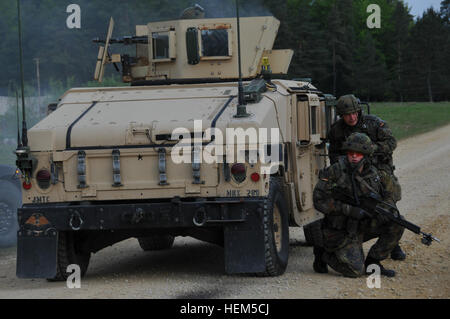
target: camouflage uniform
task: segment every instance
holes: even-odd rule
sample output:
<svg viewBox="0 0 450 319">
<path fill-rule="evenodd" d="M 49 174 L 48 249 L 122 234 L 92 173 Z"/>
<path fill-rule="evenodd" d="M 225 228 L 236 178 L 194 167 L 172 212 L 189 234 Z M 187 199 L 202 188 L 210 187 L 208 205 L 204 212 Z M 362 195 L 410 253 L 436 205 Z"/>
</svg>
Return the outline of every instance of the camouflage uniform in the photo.
<svg viewBox="0 0 450 319">
<path fill-rule="evenodd" d="M 364 115 L 356 98 L 352 95 L 347 95 L 341 97 L 338 101 L 337 112 L 341 117 L 345 114 L 358 112 L 358 123 L 354 126 L 348 126 L 342 118 L 332 125 L 327 138 L 329 142 L 329 156 L 331 164 L 337 163 L 338 157 L 345 154 L 341 148 L 343 143 L 352 133 L 357 132 L 363 133 L 369 136 L 372 141 L 375 145 L 375 156 L 373 156 L 372 162 L 379 171 L 380 176 L 385 184 L 386 191 L 392 194 L 392 198 L 396 202 L 401 199 L 401 188 L 397 178 L 394 174 L 394 167 L 392 158 L 392 154 L 397 145 L 396 140 L 386 122 L 373 115 Z"/>
<path fill-rule="evenodd" d="M 362 173 L 358 171 L 359 165 L 355 169 L 344 156 L 338 158 L 336 163 L 322 170 L 319 175 L 319 180 L 314 190 L 314 207 L 325 215 L 322 225 L 323 241 L 325 250 L 321 257 L 323 261 L 335 270 L 347 277 L 357 277 L 363 275 L 365 271 L 365 260 L 362 246 L 363 242 L 378 237 L 377 241 L 371 248 L 367 256 L 373 260 L 380 261 L 386 258 L 399 241 L 403 233 L 404 228 L 392 222 L 371 218 L 360 209 L 342 202 L 337 199 L 333 198 L 333 194 L 338 189 L 349 196 L 354 197 L 354 191 L 358 197 L 368 192 L 375 192 L 383 196 L 385 201 L 393 203 L 392 196 L 383 192 L 383 185 L 378 170 L 367 159 L 367 155 L 360 163 L 363 167 Z M 356 135 L 363 136 L 371 143 L 366 135 L 357 133 Z M 352 183 L 352 174 L 354 174 L 354 187 Z"/>
</svg>

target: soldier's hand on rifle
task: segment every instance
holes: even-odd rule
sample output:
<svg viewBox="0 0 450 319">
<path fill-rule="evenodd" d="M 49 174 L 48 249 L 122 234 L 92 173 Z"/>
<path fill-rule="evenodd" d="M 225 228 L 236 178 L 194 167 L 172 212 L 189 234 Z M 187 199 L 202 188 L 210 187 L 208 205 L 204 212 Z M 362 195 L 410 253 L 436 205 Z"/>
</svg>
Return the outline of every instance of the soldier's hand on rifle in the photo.
<svg viewBox="0 0 450 319">
<path fill-rule="evenodd" d="M 376 219 L 379 224 L 383 224 L 388 222 L 390 221 L 389 217 L 386 216 L 381 214 L 376 214 Z"/>
<path fill-rule="evenodd" d="M 346 204 L 343 204 L 342 207 L 342 213 L 348 217 L 359 220 L 370 217 L 370 214 L 368 213 L 364 210 L 362 208 Z"/>
</svg>

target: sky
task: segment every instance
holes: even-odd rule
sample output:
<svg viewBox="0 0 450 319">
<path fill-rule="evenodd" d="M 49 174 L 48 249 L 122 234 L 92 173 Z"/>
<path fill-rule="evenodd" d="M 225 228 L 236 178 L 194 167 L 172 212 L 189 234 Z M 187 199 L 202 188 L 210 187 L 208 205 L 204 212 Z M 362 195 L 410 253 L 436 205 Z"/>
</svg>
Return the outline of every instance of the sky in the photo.
<svg viewBox="0 0 450 319">
<path fill-rule="evenodd" d="M 440 6 L 441 0 L 404 0 L 404 2 L 408 4 L 408 5 L 411 9 L 410 13 L 416 17 L 421 16 L 423 12 L 431 6 L 433 7 L 435 11 L 439 11 L 440 10 Z"/>
</svg>

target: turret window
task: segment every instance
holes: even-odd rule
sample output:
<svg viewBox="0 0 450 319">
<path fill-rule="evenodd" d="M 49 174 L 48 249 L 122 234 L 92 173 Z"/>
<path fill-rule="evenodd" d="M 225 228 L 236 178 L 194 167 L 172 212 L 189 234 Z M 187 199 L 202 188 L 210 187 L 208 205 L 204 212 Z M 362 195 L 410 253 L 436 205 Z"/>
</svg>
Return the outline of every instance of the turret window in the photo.
<svg viewBox="0 0 450 319">
<path fill-rule="evenodd" d="M 153 59 L 168 59 L 169 57 L 169 33 L 167 32 L 159 32 L 157 33 L 153 33 L 152 35 L 153 39 L 152 44 L 153 42 Z"/>
<path fill-rule="evenodd" d="M 201 30 L 201 38 L 202 48 L 201 55 L 205 57 L 220 56 L 229 56 L 229 50 L 228 29 L 211 29 L 207 30 Z"/>
<path fill-rule="evenodd" d="M 175 41 L 176 41 L 175 36 L 175 30 L 169 29 L 171 30 L 163 30 L 156 32 L 151 32 L 151 47 L 152 53 L 151 55 L 153 62 L 168 62 L 173 60 L 176 58 Z"/>
</svg>

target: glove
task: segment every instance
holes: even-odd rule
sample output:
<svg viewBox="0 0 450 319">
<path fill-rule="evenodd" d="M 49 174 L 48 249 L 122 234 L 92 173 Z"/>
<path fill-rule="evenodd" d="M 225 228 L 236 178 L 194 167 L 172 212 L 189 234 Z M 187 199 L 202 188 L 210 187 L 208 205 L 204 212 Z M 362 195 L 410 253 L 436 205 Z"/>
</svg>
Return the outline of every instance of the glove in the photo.
<svg viewBox="0 0 450 319">
<path fill-rule="evenodd" d="M 343 204 L 342 207 L 342 211 L 344 215 L 350 218 L 357 219 L 355 220 L 360 220 L 371 216 L 364 210 L 362 208 L 346 204 Z"/>
<path fill-rule="evenodd" d="M 389 220 L 389 218 L 381 214 L 376 214 L 376 219 L 379 224 L 384 224 L 388 222 Z"/>
</svg>

